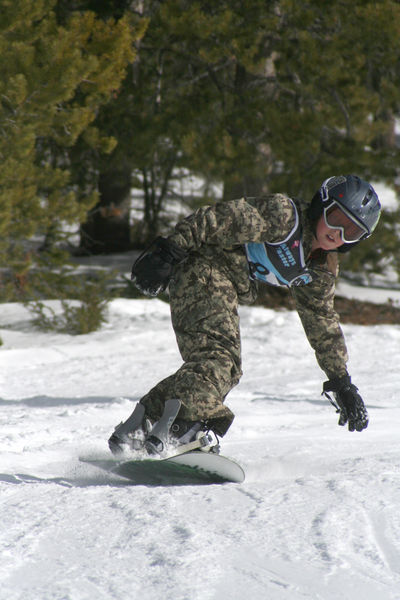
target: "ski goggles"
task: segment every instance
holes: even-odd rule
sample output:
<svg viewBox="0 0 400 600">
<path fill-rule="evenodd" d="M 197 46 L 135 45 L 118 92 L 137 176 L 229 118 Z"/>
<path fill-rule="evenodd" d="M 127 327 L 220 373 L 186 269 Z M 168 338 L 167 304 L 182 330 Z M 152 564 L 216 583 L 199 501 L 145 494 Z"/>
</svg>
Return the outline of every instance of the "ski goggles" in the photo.
<svg viewBox="0 0 400 600">
<path fill-rule="evenodd" d="M 325 208 L 323 213 L 326 225 L 330 228 L 340 230 L 343 242 L 348 243 L 353 243 L 358 241 L 364 237 L 368 237 L 369 233 L 368 229 L 357 221 L 354 218 L 347 210 L 337 203 L 333 201 L 330 205 Z"/>
</svg>

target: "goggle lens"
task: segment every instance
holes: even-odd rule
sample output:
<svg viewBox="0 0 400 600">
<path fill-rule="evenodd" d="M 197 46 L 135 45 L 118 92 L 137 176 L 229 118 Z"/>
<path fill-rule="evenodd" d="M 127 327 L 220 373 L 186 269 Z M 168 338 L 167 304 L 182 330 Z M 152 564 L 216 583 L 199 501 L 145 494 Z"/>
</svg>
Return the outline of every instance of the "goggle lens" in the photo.
<svg viewBox="0 0 400 600">
<path fill-rule="evenodd" d="M 353 220 L 351 216 L 341 207 L 337 203 L 333 203 L 324 209 L 324 218 L 327 226 L 333 229 L 339 229 L 341 232 L 341 237 L 344 243 L 353 243 L 360 240 L 364 236 L 368 234 L 368 230 Z"/>
</svg>

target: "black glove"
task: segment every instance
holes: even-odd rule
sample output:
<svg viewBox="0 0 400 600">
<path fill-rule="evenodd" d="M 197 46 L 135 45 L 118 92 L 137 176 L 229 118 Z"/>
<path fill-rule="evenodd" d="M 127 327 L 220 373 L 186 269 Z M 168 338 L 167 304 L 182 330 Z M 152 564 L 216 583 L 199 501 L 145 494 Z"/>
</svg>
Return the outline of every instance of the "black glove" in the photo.
<svg viewBox="0 0 400 600">
<path fill-rule="evenodd" d="M 323 392 L 337 409 L 337 412 L 340 413 L 338 424 L 344 426 L 348 421 L 348 430 L 352 432 L 356 430 L 360 432 L 368 426 L 369 419 L 367 410 L 361 397 L 358 393 L 358 389 L 355 385 L 351 383 L 351 379 L 349 375 L 344 375 L 346 376 L 334 378 L 323 383 Z M 328 393 L 330 391 L 334 393 L 336 403 L 334 403 Z"/>
<path fill-rule="evenodd" d="M 142 293 L 152 296 L 157 296 L 160 292 L 165 290 L 171 278 L 173 267 L 181 262 L 186 258 L 187 254 L 184 250 L 180 249 L 176 244 L 163 237 L 158 237 L 137 259 L 132 268 L 131 278 L 135 285 Z"/>
</svg>

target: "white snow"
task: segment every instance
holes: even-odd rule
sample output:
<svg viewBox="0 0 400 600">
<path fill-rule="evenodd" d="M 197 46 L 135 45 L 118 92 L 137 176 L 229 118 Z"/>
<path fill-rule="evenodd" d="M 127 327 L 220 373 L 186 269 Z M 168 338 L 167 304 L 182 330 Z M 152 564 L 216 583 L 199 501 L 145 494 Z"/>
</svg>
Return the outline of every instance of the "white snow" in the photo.
<svg viewBox="0 0 400 600">
<path fill-rule="evenodd" d="M 1 429 L 0 480 L 0 600 L 8 600 L 282 600 L 400 600 L 400 505 L 399 384 L 400 326 L 343 326 L 351 358 L 349 369 L 369 409 L 371 427 L 359 434 L 337 426 L 335 411 L 320 394 L 324 375 L 317 365 L 295 312 L 277 312 L 257 307 L 241 309 L 244 377 L 226 401 L 237 416 L 222 444 L 222 453 L 237 460 L 247 472 L 244 484 L 167 487 L 137 486 L 78 461 L 82 455 L 108 456 L 107 440 L 115 425 L 128 417 L 136 402 L 151 386 L 181 365 L 166 304 L 158 300 L 117 300 L 110 303 L 108 323 L 98 332 L 79 337 L 35 331 L 28 311 L 18 304 L 2 304 L 0 314 L 0 334 L 5 344 L 0 349 L 0 407 Z"/>
<path fill-rule="evenodd" d="M 400 307 L 400 289 L 389 289 L 386 287 L 377 287 L 373 288 L 365 286 L 357 285 L 343 279 L 340 279 L 336 287 L 336 294 L 349 299 L 353 299 L 381 304 L 390 303 L 396 307 Z"/>
</svg>

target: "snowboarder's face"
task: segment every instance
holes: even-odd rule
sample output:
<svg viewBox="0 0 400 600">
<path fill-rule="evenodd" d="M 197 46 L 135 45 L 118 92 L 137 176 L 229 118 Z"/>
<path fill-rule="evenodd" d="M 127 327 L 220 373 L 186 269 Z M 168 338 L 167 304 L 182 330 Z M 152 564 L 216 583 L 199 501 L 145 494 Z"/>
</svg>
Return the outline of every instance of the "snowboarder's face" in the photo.
<svg viewBox="0 0 400 600">
<path fill-rule="evenodd" d="M 316 229 L 315 237 L 315 241 L 313 245 L 314 248 L 320 248 L 324 250 L 334 250 L 344 244 L 344 242 L 341 237 L 341 230 L 330 227 L 329 228 L 325 221 L 323 214 L 318 221 Z"/>
</svg>

